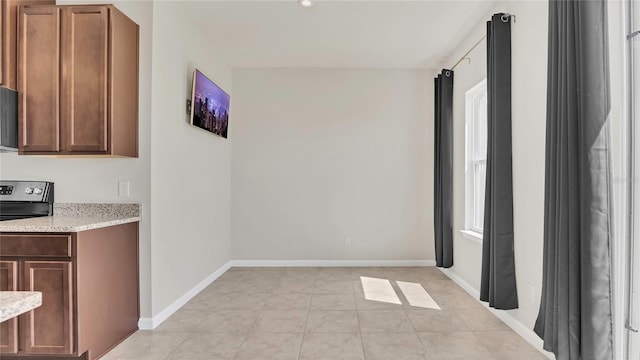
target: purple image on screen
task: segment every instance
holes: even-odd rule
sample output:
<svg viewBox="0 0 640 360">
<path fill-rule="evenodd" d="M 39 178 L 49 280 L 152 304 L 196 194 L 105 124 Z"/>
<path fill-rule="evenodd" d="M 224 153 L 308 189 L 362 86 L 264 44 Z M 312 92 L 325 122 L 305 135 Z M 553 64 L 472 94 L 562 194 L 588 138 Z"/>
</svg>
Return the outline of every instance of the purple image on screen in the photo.
<svg viewBox="0 0 640 360">
<path fill-rule="evenodd" d="M 227 133 L 229 113 L 230 96 L 199 71 L 196 69 L 194 77 L 193 115 L 192 124 L 196 126 L 227 138 Z"/>
</svg>

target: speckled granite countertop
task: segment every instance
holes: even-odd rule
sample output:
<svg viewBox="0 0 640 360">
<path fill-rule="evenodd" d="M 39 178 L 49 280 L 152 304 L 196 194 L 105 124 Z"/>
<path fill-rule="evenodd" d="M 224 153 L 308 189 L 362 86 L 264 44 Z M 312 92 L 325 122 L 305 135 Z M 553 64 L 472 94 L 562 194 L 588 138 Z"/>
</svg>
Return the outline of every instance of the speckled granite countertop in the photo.
<svg viewBox="0 0 640 360">
<path fill-rule="evenodd" d="M 0 291 L 0 322 L 7 320 L 31 310 L 38 307 L 42 304 L 42 292 L 18 291 Z"/>
<path fill-rule="evenodd" d="M 140 204 L 54 204 L 54 216 L 40 217 L 25 219 L 0 221 L 0 232 L 77 232 L 123 224 L 140 221 Z"/>
</svg>

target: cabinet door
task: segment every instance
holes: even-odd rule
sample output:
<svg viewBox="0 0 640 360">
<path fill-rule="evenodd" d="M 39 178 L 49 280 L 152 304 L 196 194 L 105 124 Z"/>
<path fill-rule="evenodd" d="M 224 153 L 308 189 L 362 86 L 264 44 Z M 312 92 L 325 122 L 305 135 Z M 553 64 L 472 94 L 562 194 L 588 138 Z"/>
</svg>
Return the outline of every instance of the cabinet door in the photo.
<svg viewBox="0 0 640 360">
<path fill-rule="evenodd" d="M 42 291 L 42 305 L 20 317 L 20 329 L 21 349 L 28 354 L 72 354 L 73 348 L 72 265 L 70 261 L 23 261 L 23 286 L 25 291 Z"/>
<path fill-rule="evenodd" d="M 19 41 L 18 88 L 19 94 L 19 149 L 21 153 L 38 152 L 57 152 L 60 148 L 59 96 L 60 88 L 59 80 L 60 64 L 60 9 L 53 7 L 25 7 L 20 10 Z"/>
<path fill-rule="evenodd" d="M 108 11 L 107 7 L 101 6 L 64 7 L 63 12 L 62 64 L 64 76 L 62 80 L 62 129 L 63 151 L 76 152 L 93 152 L 106 153 L 108 149 L 108 140 L 107 87 Z"/>
<path fill-rule="evenodd" d="M 46 5 L 55 5 L 55 0 L 2 0 L 0 7 L 0 33 L 2 34 L 0 37 L 0 85 L 4 86 L 11 89 L 17 89 L 17 56 L 18 10 L 19 6 Z"/>
<path fill-rule="evenodd" d="M 17 318 L 13 318 L 0 323 L 0 354 L 12 354 L 17 353 L 18 349 L 17 326 Z M 17 261 L 0 261 L 0 291 L 18 291 Z"/>
</svg>

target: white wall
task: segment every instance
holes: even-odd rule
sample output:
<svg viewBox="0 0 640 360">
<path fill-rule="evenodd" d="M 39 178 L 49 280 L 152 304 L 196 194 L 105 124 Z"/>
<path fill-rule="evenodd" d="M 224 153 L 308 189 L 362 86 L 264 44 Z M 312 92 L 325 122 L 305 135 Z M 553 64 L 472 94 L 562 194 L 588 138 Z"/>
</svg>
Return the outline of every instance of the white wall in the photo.
<svg viewBox="0 0 640 360">
<path fill-rule="evenodd" d="M 508 312 L 531 330 L 538 313 L 542 275 L 543 231 L 545 134 L 546 118 L 547 19 L 548 7 L 547 2 L 529 1 L 507 1 L 498 3 L 486 17 L 487 21 L 493 13 L 502 12 L 516 14 L 517 20 L 512 26 L 512 130 L 514 213 L 514 245 L 519 308 Z M 482 245 L 472 241 L 458 231 L 464 229 L 465 203 L 465 110 L 464 95 L 468 89 L 486 77 L 486 42 L 484 41 L 470 54 L 471 62 L 464 61 L 455 69 L 454 80 L 454 266 L 451 270 L 478 291 L 480 287 Z M 454 64 L 486 31 L 486 25 L 483 21 L 469 35 L 466 42 L 460 45 L 448 63 Z"/>
<path fill-rule="evenodd" d="M 514 216 L 514 246 L 519 309 L 506 312 L 528 329 L 532 329 L 538 313 L 541 293 L 542 275 L 544 213 L 544 179 L 546 112 L 547 60 L 547 29 L 548 3 L 539 1 L 503 1 L 497 3 L 486 19 L 493 13 L 502 12 L 516 14 L 517 20 L 512 26 L 512 112 Z M 486 76 L 486 42 L 484 41 L 470 54 L 471 62 L 464 61 L 455 69 L 454 96 L 454 267 L 450 270 L 478 291 L 480 287 L 481 259 L 482 245 L 467 238 L 458 231 L 464 229 L 465 121 L 464 95 L 467 90 Z M 624 195 L 623 188 L 625 136 L 623 123 L 621 36 L 621 10 L 619 1 L 611 1 L 609 5 L 612 118 L 612 150 L 614 162 L 614 200 L 620 202 Z M 466 42 L 459 45 L 447 64 L 454 64 L 487 30 L 483 21 L 468 36 Z M 613 250 L 621 251 L 623 221 L 617 218 Z M 615 349 L 619 354 L 622 344 L 618 336 Z M 616 321 L 619 329 L 621 316 L 617 314 Z M 616 282 L 613 286 L 623 286 Z"/>
<path fill-rule="evenodd" d="M 150 193 L 149 189 L 150 173 L 151 79 L 151 42 L 153 5 L 151 1 L 113 1 L 116 7 L 138 24 L 140 25 L 139 94 L 139 157 L 134 159 L 119 158 L 111 159 L 69 159 L 47 158 L 32 156 L 19 156 L 15 153 L 0 153 L 0 179 L 45 180 L 55 182 L 55 202 L 134 202 L 143 204 L 143 217 L 140 223 L 140 303 L 142 316 L 148 316 L 151 312 L 150 256 L 151 238 L 149 210 L 150 206 Z M 118 197 L 118 181 L 130 181 L 130 197 Z M 104 3 L 104 1 L 88 1 L 58 0 L 58 4 Z"/>
<path fill-rule="evenodd" d="M 191 96 L 192 73 L 196 66 L 227 92 L 231 93 L 231 70 L 208 44 L 205 36 L 194 28 L 189 19 L 183 19 L 180 15 L 180 2 L 154 2 L 153 23 L 153 74 L 151 144 L 152 249 L 152 259 L 153 315 L 159 313 L 231 259 L 230 240 L 230 152 L 234 128 L 230 129 L 230 139 L 225 139 L 191 126 L 187 122 L 188 118 L 185 112 L 185 100 Z"/>
<path fill-rule="evenodd" d="M 432 119 L 433 81 L 429 72 L 404 70 L 276 69 L 234 69 L 232 107 L 233 120 L 230 136 L 233 140 L 232 185 L 232 256 L 236 260 L 433 260 L 433 123 Z M 345 237 L 351 237 L 352 245 L 345 246 Z"/>
</svg>

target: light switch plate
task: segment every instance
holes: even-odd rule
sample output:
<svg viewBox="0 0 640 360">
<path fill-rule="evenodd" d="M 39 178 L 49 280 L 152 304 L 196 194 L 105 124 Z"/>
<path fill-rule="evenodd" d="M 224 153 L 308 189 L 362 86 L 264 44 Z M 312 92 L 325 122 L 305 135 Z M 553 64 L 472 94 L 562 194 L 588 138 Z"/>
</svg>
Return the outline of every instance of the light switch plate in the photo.
<svg viewBox="0 0 640 360">
<path fill-rule="evenodd" d="M 118 196 L 123 197 L 129 197 L 130 195 L 130 185 L 129 181 L 119 181 L 118 184 Z"/>
</svg>

